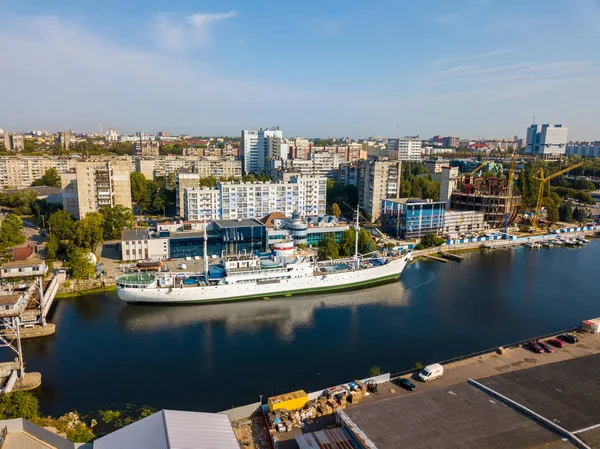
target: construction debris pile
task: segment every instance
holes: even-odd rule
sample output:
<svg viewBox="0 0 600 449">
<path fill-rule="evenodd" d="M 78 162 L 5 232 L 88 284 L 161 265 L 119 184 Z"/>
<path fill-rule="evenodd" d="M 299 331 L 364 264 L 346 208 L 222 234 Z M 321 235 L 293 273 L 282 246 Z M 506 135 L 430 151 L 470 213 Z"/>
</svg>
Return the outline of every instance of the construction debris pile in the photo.
<svg viewBox="0 0 600 449">
<path fill-rule="evenodd" d="M 307 394 L 302 390 L 269 398 L 267 419 L 271 435 L 275 436 L 276 432 L 289 432 L 294 427 L 303 427 L 304 423 L 312 419 L 334 414 L 337 409 L 344 409 L 350 404 L 356 404 L 370 391 L 376 390 L 376 384 L 371 386 L 357 380 L 346 384 L 330 388 L 324 391 L 317 399 L 309 400 Z"/>
</svg>

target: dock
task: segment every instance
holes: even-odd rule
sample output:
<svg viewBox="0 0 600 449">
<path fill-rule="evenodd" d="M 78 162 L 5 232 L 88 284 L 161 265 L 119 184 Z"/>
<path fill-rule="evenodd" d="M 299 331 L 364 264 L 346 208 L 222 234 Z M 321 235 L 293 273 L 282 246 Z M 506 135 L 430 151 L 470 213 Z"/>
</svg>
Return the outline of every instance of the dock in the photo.
<svg viewBox="0 0 600 449">
<path fill-rule="evenodd" d="M 460 256 L 456 254 L 440 251 L 439 253 L 443 258 L 454 261 L 460 262 L 463 260 L 463 256 Z"/>
<path fill-rule="evenodd" d="M 421 256 L 423 257 L 432 260 L 440 262 L 446 263 L 449 261 L 446 259 L 442 258 L 432 255 L 425 255 L 425 254 Z"/>
</svg>

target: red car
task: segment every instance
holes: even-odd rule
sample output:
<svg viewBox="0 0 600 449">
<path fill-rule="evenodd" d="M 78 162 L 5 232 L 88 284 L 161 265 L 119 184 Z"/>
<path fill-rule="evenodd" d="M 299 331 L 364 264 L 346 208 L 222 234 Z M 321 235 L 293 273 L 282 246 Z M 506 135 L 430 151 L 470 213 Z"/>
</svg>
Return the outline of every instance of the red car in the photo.
<svg viewBox="0 0 600 449">
<path fill-rule="evenodd" d="M 538 343 L 533 341 L 528 341 L 525 346 L 535 353 L 539 354 L 544 352 L 544 350 Z"/>
<path fill-rule="evenodd" d="M 565 345 L 565 343 L 561 340 L 555 338 L 547 340 L 547 343 L 558 348 L 563 348 Z"/>
<path fill-rule="evenodd" d="M 541 341 L 537 341 L 538 344 L 545 352 L 550 353 L 554 352 L 554 351 L 551 346 L 550 346 L 545 342 Z"/>
</svg>

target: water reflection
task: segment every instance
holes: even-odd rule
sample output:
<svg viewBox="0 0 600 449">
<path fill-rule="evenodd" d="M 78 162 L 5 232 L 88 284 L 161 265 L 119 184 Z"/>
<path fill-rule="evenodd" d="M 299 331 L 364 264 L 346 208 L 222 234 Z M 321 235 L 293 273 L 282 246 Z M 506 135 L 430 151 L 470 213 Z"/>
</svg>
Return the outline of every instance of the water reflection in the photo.
<svg viewBox="0 0 600 449">
<path fill-rule="evenodd" d="M 144 332 L 169 329 L 201 323 L 218 323 L 223 324 L 227 332 L 255 332 L 263 328 L 273 328 L 282 341 L 292 341 L 297 328 L 312 326 L 316 309 L 349 308 L 352 314 L 356 313 L 355 308 L 366 305 L 378 305 L 386 307 L 409 307 L 410 294 L 401 283 L 396 282 L 375 288 L 363 290 L 323 295 L 305 295 L 267 300 L 243 301 L 244 302 L 199 305 L 169 306 L 133 305 L 123 307 L 118 316 L 119 326 L 124 331 Z"/>
</svg>

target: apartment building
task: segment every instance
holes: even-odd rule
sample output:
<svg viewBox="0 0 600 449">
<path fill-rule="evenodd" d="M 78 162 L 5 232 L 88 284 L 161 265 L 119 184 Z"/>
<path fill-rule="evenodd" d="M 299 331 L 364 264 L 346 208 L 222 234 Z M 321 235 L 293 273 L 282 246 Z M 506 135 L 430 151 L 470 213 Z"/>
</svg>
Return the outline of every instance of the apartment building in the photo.
<svg viewBox="0 0 600 449">
<path fill-rule="evenodd" d="M 200 188 L 185 188 L 183 193 L 184 201 L 184 215 L 188 221 L 218 220 L 221 219 L 220 202 L 220 190 L 206 187 L 202 187 Z"/>
<path fill-rule="evenodd" d="M 289 171 L 306 176 L 317 176 L 326 177 L 335 181 L 337 175 L 337 171 L 343 161 L 343 155 L 326 153 L 327 152 L 320 152 L 318 153 L 311 153 L 309 159 L 297 159 L 283 160 L 272 159 L 267 162 L 268 171 L 277 179 L 283 179 L 281 173 L 277 173 L 278 170 Z"/>
<path fill-rule="evenodd" d="M 296 175 L 291 178 L 289 182 L 256 182 L 252 183 L 236 182 L 225 182 L 219 183 L 216 189 L 205 189 L 189 187 L 181 188 L 191 177 L 183 176 L 178 177 L 179 188 L 183 193 L 183 215 L 186 220 L 219 219 L 227 220 L 232 219 L 261 218 L 272 212 L 280 212 L 288 217 L 296 211 L 303 216 L 323 215 L 326 211 L 326 197 L 327 179 L 323 177 L 317 177 Z"/>
<path fill-rule="evenodd" d="M 278 158 L 282 158 L 281 153 L 282 153 L 281 146 L 283 139 L 282 131 L 278 129 L 262 129 L 258 130 L 242 130 L 240 144 L 240 148 L 244 161 L 244 173 L 264 173 L 266 168 L 265 162 L 269 157 Z"/>
<path fill-rule="evenodd" d="M 138 140 L 137 138 L 132 144 L 132 155 L 137 156 L 159 156 L 160 142 L 152 140 L 146 140 L 141 138 Z"/>
<path fill-rule="evenodd" d="M 9 151 L 20 152 L 24 150 L 23 136 L 22 134 L 10 133 L 6 133 L 4 136 L 4 144 L 5 148 Z"/>
<path fill-rule="evenodd" d="M 87 213 L 96 212 L 103 207 L 112 207 L 118 204 L 128 208 L 132 208 L 130 177 L 131 168 L 129 162 L 125 160 L 111 160 L 107 161 L 95 161 L 77 162 L 74 173 L 66 173 L 61 175 L 61 186 L 63 190 L 63 209 L 72 214 L 76 219 L 83 219 Z"/>
<path fill-rule="evenodd" d="M 0 188 L 16 188 L 29 187 L 33 181 L 42 177 L 48 169 L 52 168 L 56 169 L 58 173 L 66 173 L 75 167 L 76 159 L 72 159 L 53 157 L 39 157 L 35 156 L 27 157 L 4 156 L 0 158 Z"/>
<path fill-rule="evenodd" d="M 359 169 L 357 163 L 345 163 L 340 165 L 340 167 L 337 173 L 337 177 L 336 181 L 344 185 L 353 185 L 358 187 L 359 183 Z"/>
<path fill-rule="evenodd" d="M 395 161 L 363 160 L 359 162 L 359 201 L 361 206 L 366 213 L 370 215 L 373 222 L 377 221 L 381 215 L 381 207 L 383 200 L 390 198 L 399 198 L 401 178 L 401 161 Z"/>
<path fill-rule="evenodd" d="M 186 216 L 185 209 L 185 195 L 186 189 L 198 189 L 200 186 L 200 177 L 198 173 L 187 169 L 179 171 L 176 176 L 176 207 L 177 215 L 181 217 Z"/>
<path fill-rule="evenodd" d="M 386 148 L 389 159 L 396 159 L 390 155 L 397 155 L 397 160 L 403 160 L 407 161 L 420 160 L 421 158 L 422 142 L 419 136 L 409 136 L 399 139 L 389 139 Z"/>
<path fill-rule="evenodd" d="M 135 170 L 144 174 L 147 179 L 152 179 L 172 173 L 177 173 L 183 170 L 193 171 L 198 173 L 200 178 L 204 178 L 214 176 L 217 178 L 242 177 L 242 162 L 232 157 L 225 157 L 209 156 L 199 158 L 195 156 L 160 156 L 153 158 L 136 158 L 135 163 Z"/>
</svg>

